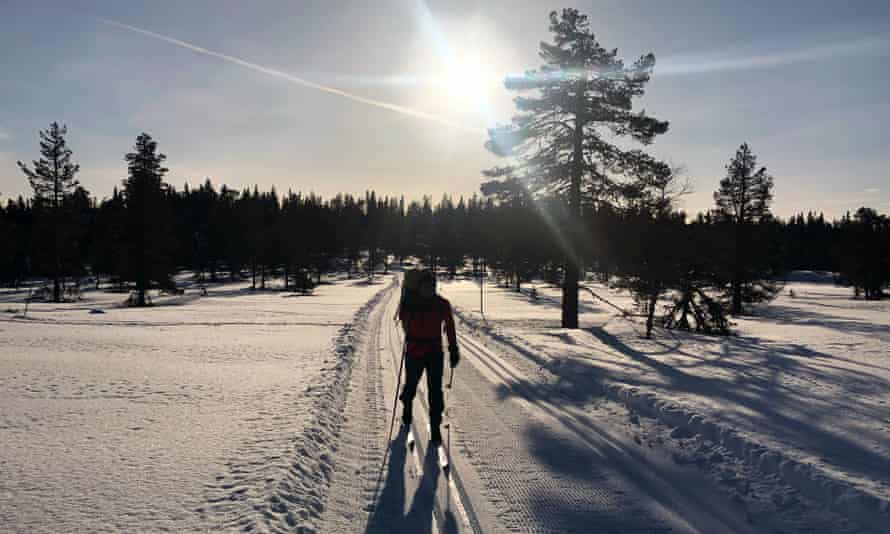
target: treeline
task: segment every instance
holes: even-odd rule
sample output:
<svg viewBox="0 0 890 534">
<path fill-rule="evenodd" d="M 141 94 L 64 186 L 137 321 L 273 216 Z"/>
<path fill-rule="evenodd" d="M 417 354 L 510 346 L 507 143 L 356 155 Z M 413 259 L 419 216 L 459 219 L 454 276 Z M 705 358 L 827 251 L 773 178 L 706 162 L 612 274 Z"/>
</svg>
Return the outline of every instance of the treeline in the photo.
<svg viewBox="0 0 890 534">
<path fill-rule="evenodd" d="M 339 195 L 328 200 L 312 194 L 215 187 L 209 179 L 196 187 L 176 188 L 160 180 L 142 187 L 157 190 L 154 199 L 134 181 L 141 173 L 158 178 L 166 173 L 155 142 L 143 133 L 128 158 L 131 176 L 108 197 L 98 202 L 79 184 L 49 188 L 58 198 L 48 197 L 36 189 L 34 198 L 11 200 L 0 208 L 0 236 L 4 252 L 0 280 L 12 287 L 36 275 L 59 281 L 60 300 L 65 278 L 73 282 L 88 274 L 122 288 L 141 278 L 143 287 L 172 287 L 171 274 L 186 269 L 207 280 L 250 278 L 253 287 L 264 288 L 269 275 L 284 276 L 285 288 L 299 290 L 317 283 L 330 271 L 342 270 L 360 277 L 388 270 L 391 262 L 417 261 L 452 275 L 465 272 L 476 275 L 483 266 L 517 289 L 534 278 L 562 284 L 565 250 L 573 250 L 586 273 L 631 290 L 642 298 L 641 308 L 654 313 L 656 301 L 671 290 L 678 290 L 676 308 L 668 321 L 677 323 L 707 331 L 713 329 L 709 309 L 721 293 L 731 303 L 737 277 L 743 304 L 765 300 L 773 295 L 782 272 L 792 269 L 839 271 L 865 298 L 877 298 L 888 279 L 890 219 L 866 208 L 833 222 L 813 213 L 780 220 L 763 211 L 759 219 L 748 221 L 745 240 L 748 260 L 740 273 L 736 264 L 736 222 L 719 208 L 688 221 L 683 213 L 661 208 L 657 196 L 624 195 L 623 201 L 584 206 L 579 225 L 572 227 L 560 199 L 539 199 L 515 182 L 493 180 L 483 185 L 481 197 L 412 200 L 382 196 L 370 191 L 363 196 Z M 64 128 L 54 124 L 44 135 L 64 147 Z M 65 151 L 51 145 L 45 169 L 65 167 L 51 158 Z M 736 157 L 751 157 L 746 146 Z"/>
<path fill-rule="evenodd" d="M 482 185 L 482 197 L 413 201 L 367 193 L 362 198 L 343 194 L 327 200 L 312 194 L 215 187 L 209 179 L 197 187 L 176 188 L 164 182 L 163 156 L 148 134 L 138 136 L 133 152 L 126 155 L 129 177 L 105 199 L 97 202 L 74 178 L 79 168 L 72 163 L 63 125 L 54 124 L 41 134 L 41 158 L 31 167 L 20 164 L 34 190 L 33 198 L 12 200 L 0 208 L 1 282 L 14 286 L 31 277 L 42 276 L 54 281 L 53 299 L 62 300 L 65 280 L 75 281 L 87 274 L 125 290 L 133 282 L 141 300 L 149 287 L 173 288 L 172 274 L 185 268 L 208 280 L 250 278 L 253 287 L 264 288 L 269 275 L 284 276 L 285 289 L 306 290 L 332 270 L 365 275 L 387 270 L 391 262 L 417 261 L 450 274 L 467 271 L 475 275 L 483 266 L 517 289 L 529 280 L 542 279 L 562 285 L 567 252 L 591 275 L 634 292 L 652 327 L 658 300 L 669 293 L 675 301 L 662 317 L 664 324 L 708 332 L 726 331 L 724 308 L 740 314 L 744 304 L 768 300 L 776 293 L 782 272 L 793 269 L 834 270 L 864 298 L 879 298 L 890 276 L 890 219 L 866 207 L 831 223 L 820 214 L 797 215 L 784 222 L 769 213 L 772 181 L 746 145 L 742 146 L 727 167 L 727 174 L 715 196 L 716 208 L 691 220 L 671 206 L 679 192 L 670 169 L 650 187 L 623 191 L 608 202 L 586 203 L 574 223 L 560 195 L 535 196 L 516 178 L 496 179 Z M 744 206 L 734 199 L 746 197 Z"/>
</svg>

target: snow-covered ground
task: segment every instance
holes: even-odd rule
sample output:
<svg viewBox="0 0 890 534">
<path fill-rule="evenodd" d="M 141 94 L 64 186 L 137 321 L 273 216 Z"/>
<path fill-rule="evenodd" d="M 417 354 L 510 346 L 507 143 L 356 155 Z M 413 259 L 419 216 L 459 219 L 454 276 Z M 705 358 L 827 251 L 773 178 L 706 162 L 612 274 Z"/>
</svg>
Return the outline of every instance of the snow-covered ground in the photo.
<svg viewBox="0 0 890 534">
<path fill-rule="evenodd" d="M 458 314 L 462 360 L 445 400 L 451 470 L 443 473 L 428 446 L 423 383 L 415 407 L 416 449 L 406 448 L 405 431 L 390 432 L 403 337 L 394 317 L 399 288 L 388 276 L 374 284 L 340 279 L 308 296 L 248 290 L 246 284 L 223 284 L 157 299 L 147 310 L 121 307 L 122 295 L 88 291 L 81 303 L 32 304 L 23 318 L 22 292 L 0 292 L 0 528 L 15 532 L 122 531 L 233 531 L 350 533 L 571 532 L 885 532 L 883 516 L 868 507 L 888 499 L 890 370 L 888 304 L 850 300 L 849 291 L 816 281 L 792 282 L 777 301 L 736 324 L 739 336 L 716 338 L 659 331 L 651 342 L 640 337 L 642 327 L 584 293 L 580 330 L 559 329 L 559 291 L 539 285 L 534 295 L 486 285 L 484 320 L 478 313 L 480 287 L 471 281 L 441 282 L 441 293 L 452 301 Z M 597 292 L 622 308 L 631 305 L 629 297 L 597 287 Z"/>
<path fill-rule="evenodd" d="M 441 284 L 443 294 L 453 301 L 466 326 L 476 329 L 476 333 L 527 361 L 536 369 L 537 390 L 574 399 L 595 397 L 604 392 L 680 428 L 672 434 L 676 437 L 711 437 L 696 462 L 706 461 L 719 445 L 753 462 L 763 473 L 782 475 L 816 500 L 875 525 L 888 515 L 873 514 L 890 499 L 890 303 L 851 300 L 851 290 L 813 282 L 789 283 L 778 300 L 757 310 L 755 315 L 737 321 L 738 336 L 724 338 L 658 332 L 653 341 L 642 338 L 642 325 L 621 318 L 614 309 L 582 292 L 581 329 L 572 332 L 559 329 L 559 290 L 540 285 L 519 293 L 492 285 L 485 286 L 485 320 L 479 313 L 479 285 L 467 280 Z M 595 287 L 596 292 L 618 306 L 630 309 L 631 299 L 626 295 Z"/>
<path fill-rule="evenodd" d="M 324 490 L 325 464 L 331 461 L 329 433 L 336 410 L 330 406 L 342 392 L 356 325 L 371 308 L 365 304 L 386 285 L 343 280 L 319 287 L 311 297 L 273 291 L 250 291 L 244 283 L 210 286 L 206 297 L 194 288 L 183 296 L 155 298 L 155 307 L 140 309 L 118 306 L 126 295 L 88 292 L 80 303 L 32 303 L 23 319 L 22 292 L 0 293 L 0 470 L 0 530 L 7 532 L 137 532 L 291 527 L 311 524 Z"/>
</svg>

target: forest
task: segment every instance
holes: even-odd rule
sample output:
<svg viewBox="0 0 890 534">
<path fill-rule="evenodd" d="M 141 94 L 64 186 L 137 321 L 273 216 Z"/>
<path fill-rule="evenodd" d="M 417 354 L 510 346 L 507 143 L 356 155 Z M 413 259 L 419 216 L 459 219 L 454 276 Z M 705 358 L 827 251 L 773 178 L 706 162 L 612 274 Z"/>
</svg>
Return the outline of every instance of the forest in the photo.
<svg viewBox="0 0 890 534">
<path fill-rule="evenodd" d="M 513 179 L 484 182 L 478 196 L 411 199 L 382 196 L 370 190 L 362 196 L 344 194 L 325 199 L 311 193 L 263 191 L 256 187 L 240 191 L 208 180 L 196 187 L 184 184 L 180 190 L 164 181 L 163 156 L 150 136 L 142 134 L 128 156 L 130 177 L 99 201 L 72 178 L 59 187 L 35 188 L 35 197 L 12 200 L 0 208 L 0 242 L 4 251 L 0 268 L 2 283 L 13 287 L 40 276 L 49 281 L 46 299 L 69 299 L 73 288 L 87 282 L 120 291 L 156 288 L 175 291 L 172 274 L 187 269 L 202 281 L 249 278 L 255 289 L 265 289 L 269 277 L 284 277 L 284 290 L 307 291 L 335 270 L 359 277 L 418 262 L 449 276 L 492 276 L 518 290 L 533 279 L 561 285 L 566 254 L 577 256 L 587 278 L 630 289 L 655 322 L 656 300 L 670 294 L 676 304 L 660 318 L 665 325 L 716 333 L 728 329 L 724 315 L 716 309 L 732 311 L 738 240 L 742 239 L 746 261 L 739 277 L 742 306 L 769 300 L 781 287 L 782 275 L 791 270 L 830 271 L 857 296 L 880 299 L 890 276 L 890 218 L 866 207 L 832 222 L 813 212 L 781 220 L 768 212 L 745 224 L 742 238 L 729 211 L 720 207 L 721 189 L 714 210 L 693 216 L 660 208 L 668 190 L 613 193 L 611 200 L 583 205 L 581 218 L 573 224 L 558 198 L 536 198 Z M 49 141 L 47 154 L 66 154 L 54 168 L 74 167 L 64 143 L 64 127 L 54 124 L 42 136 Z M 734 159 L 750 157 L 749 149 L 743 145 Z"/>
</svg>

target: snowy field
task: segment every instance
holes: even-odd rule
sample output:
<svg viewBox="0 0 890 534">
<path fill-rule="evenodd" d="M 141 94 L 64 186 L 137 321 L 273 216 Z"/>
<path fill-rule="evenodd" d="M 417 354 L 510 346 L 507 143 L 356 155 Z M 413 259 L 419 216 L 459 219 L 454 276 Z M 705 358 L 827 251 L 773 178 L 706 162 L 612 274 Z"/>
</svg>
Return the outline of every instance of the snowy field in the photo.
<svg viewBox="0 0 890 534">
<path fill-rule="evenodd" d="M 0 291 L 0 530 L 18 532 L 290 531 L 332 533 L 671 532 L 885 532 L 886 516 L 868 507 L 890 499 L 890 303 L 851 300 L 849 290 L 812 280 L 789 283 L 781 297 L 736 324 L 738 335 L 724 338 L 657 331 L 655 340 L 643 340 L 641 320 L 623 318 L 614 309 L 582 292 L 581 330 L 559 329 L 559 291 L 542 285 L 519 292 L 486 284 L 484 320 L 479 313 L 479 286 L 470 280 L 441 281 L 440 292 L 455 305 L 462 359 L 446 397 L 446 440 L 452 468 L 442 473 L 428 447 L 423 392 L 415 403 L 416 449 L 406 450 L 404 430 L 388 433 L 399 376 L 403 334 L 395 321 L 398 287 L 388 276 L 374 284 L 340 278 L 309 296 L 250 290 L 244 283 L 209 286 L 207 296 L 190 286 L 184 296 L 156 297 L 152 308 L 121 307 L 125 295 L 90 291 L 76 304 L 33 303 L 23 318 L 23 292 Z M 632 305 L 627 295 L 595 287 L 596 292 L 621 308 Z"/>
<path fill-rule="evenodd" d="M 642 320 L 628 321 L 610 307 L 582 291 L 579 331 L 560 330 L 559 290 L 540 285 L 525 287 L 521 293 L 487 284 L 485 288 L 485 320 L 479 315 L 479 284 L 467 280 L 441 284 L 441 292 L 454 303 L 463 323 L 530 363 L 551 394 L 565 396 L 581 403 L 603 391 L 620 392 L 621 398 L 641 399 L 663 416 L 679 415 L 672 423 L 681 428 L 671 435 L 683 438 L 702 428 L 701 421 L 713 421 L 744 439 L 745 454 L 776 453 L 759 461 L 764 473 L 779 473 L 785 459 L 798 461 L 819 486 L 813 492 L 829 492 L 825 504 L 835 504 L 854 515 L 883 506 L 890 497 L 890 303 L 852 300 L 851 290 L 817 282 L 790 282 L 777 300 L 756 310 L 753 316 L 736 321 L 737 336 L 723 338 L 657 331 L 654 340 L 644 340 Z M 598 286 L 593 289 L 614 304 L 631 309 L 631 298 Z M 843 494 L 853 487 L 857 503 L 843 505 Z M 698 426 L 683 419 L 692 414 L 699 416 Z"/>
<path fill-rule="evenodd" d="M 366 314 L 365 304 L 386 285 L 343 280 L 319 287 L 311 297 L 273 291 L 250 291 L 245 284 L 210 286 L 207 297 L 194 288 L 183 296 L 155 298 L 155 307 L 142 309 L 120 307 L 125 295 L 89 291 L 79 303 L 31 303 L 26 318 L 21 318 L 23 293 L 0 293 L 0 530 L 7 532 L 131 532 L 233 529 L 252 529 L 264 525 L 294 526 L 306 523 L 321 498 L 323 463 L 331 461 L 324 440 L 334 386 L 340 381 L 353 333 L 343 326 Z"/>
</svg>

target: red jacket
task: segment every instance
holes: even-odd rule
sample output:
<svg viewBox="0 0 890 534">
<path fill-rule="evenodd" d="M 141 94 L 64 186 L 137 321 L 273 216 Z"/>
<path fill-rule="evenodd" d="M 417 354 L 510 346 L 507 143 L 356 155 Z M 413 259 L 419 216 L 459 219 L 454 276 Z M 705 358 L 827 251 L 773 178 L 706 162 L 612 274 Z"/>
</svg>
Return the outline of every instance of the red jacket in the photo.
<svg viewBox="0 0 890 534">
<path fill-rule="evenodd" d="M 449 347 L 457 347 L 455 327 L 450 302 L 436 294 L 434 303 L 431 309 L 412 313 L 407 312 L 404 308 L 399 310 L 399 318 L 402 323 L 406 338 L 406 355 L 411 356 L 424 356 L 434 351 L 441 351 L 441 336 L 443 322 Z"/>
</svg>

